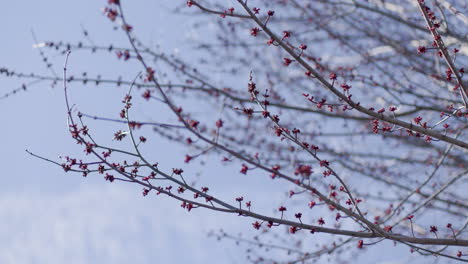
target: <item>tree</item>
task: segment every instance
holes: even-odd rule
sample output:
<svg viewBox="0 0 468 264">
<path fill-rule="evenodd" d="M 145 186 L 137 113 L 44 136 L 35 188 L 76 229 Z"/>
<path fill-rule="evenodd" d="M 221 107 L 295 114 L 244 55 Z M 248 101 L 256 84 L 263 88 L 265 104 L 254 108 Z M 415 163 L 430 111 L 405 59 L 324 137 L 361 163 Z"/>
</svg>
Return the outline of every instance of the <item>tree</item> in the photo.
<svg viewBox="0 0 468 264">
<path fill-rule="evenodd" d="M 84 157 L 72 152 L 63 163 L 29 152 L 34 156 L 62 167 L 67 172 L 80 172 L 83 176 L 100 175 L 109 182 L 120 181 L 140 185 L 144 196 L 165 195 L 178 200 L 184 210 L 212 210 L 251 219 L 250 233 L 261 238 L 248 240 L 218 231 L 216 236 L 277 250 L 278 254 L 251 250 L 249 259 L 258 263 L 283 262 L 311 262 L 324 255 L 333 255 L 337 261 L 345 262 L 349 252 L 367 254 L 375 245 L 389 241 L 409 247 L 408 251 L 422 259 L 438 257 L 442 259 L 466 261 L 468 240 L 463 238 L 467 226 L 466 175 L 468 86 L 463 80 L 468 39 L 463 29 L 468 20 L 460 10 L 465 3 L 411 1 L 407 2 L 309 1 L 285 0 L 262 2 L 237 0 L 233 6 L 226 6 L 216 1 L 187 1 L 174 12 L 189 12 L 193 28 L 204 34 L 192 58 L 183 58 L 155 50 L 140 41 L 123 2 L 109 0 L 103 14 L 128 38 L 125 44 L 115 43 L 104 46 L 48 41 L 37 46 L 57 50 L 66 57 L 63 76 L 26 75 L 4 68 L 0 72 L 7 76 L 63 83 L 70 135 L 84 150 Z M 125 85 L 129 88 L 116 119 L 77 112 L 67 87 L 72 83 Z M 66 69 L 72 66 L 73 51 L 107 52 L 124 62 L 137 62 L 142 72 L 131 79 L 69 76 Z M 197 161 L 208 162 L 211 157 L 217 160 L 205 166 L 224 165 L 217 173 L 231 173 L 238 178 L 238 195 L 231 197 L 220 193 L 201 177 L 197 180 L 185 172 Z M 185 157 L 173 157 L 180 161 L 180 166 L 168 170 L 148 153 L 150 144 L 163 138 L 188 148 Z M 289 198 L 282 204 L 269 204 L 267 208 L 255 206 L 258 193 L 246 189 L 277 185 Z M 86 123 L 91 118 L 119 126 L 110 143 Z M 171 112 L 168 116 L 156 115 L 147 120 L 131 110 L 137 108 Z M 216 34 L 200 26 L 215 22 Z M 262 180 L 262 186 L 250 186 L 253 178 Z M 271 190 L 264 195 L 279 195 Z M 315 247 L 310 247 L 310 240 L 314 240 Z M 273 238 L 272 244 L 263 241 Z"/>
</svg>

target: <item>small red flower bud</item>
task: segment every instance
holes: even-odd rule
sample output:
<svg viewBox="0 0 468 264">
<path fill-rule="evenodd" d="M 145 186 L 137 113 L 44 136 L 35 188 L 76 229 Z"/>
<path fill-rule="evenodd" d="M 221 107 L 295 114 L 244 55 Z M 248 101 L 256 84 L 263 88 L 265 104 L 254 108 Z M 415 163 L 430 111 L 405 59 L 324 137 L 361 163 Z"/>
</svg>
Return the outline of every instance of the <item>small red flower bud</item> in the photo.
<svg viewBox="0 0 468 264">
<path fill-rule="evenodd" d="M 257 221 L 252 224 L 254 228 L 258 230 L 259 228 L 260 230 L 261 224 L 261 223 Z"/>
<path fill-rule="evenodd" d="M 133 27 L 132 26 L 128 24 L 124 24 L 123 26 L 122 24 L 122 29 L 127 32 L 131 32 L 133 29 Z"/>
<path fill-rule="evenodd" d="M 295 234 L 297 232 L 298 228 L 294 226 L 292 226 L 293 227 L 290 227 L 289 231 L 291 232 L 289 233 Z"/>
<path fill-rule="evenodd" d="M 421 54 L 426 52 L 426 47 L 422 46 L 420 46 L 417 48 L 418 54 Z"/>
<path fill-rule="evenodd" d="M 257 36 L 259 31 L 260 31 L 260 29 L 256 27 L 250 29 L 250 34 L 255 37 Z"/>
<path fill-rule="evenodd" d="M 422 122 L 422 117 L 419 116 L 413 119 L 416 124 L 420 124 L 421 120 Z"/>
<path fill-rule="evenodd" d="M 359 240 L 358 243 L 357 248 L 362 249 L 363 247 L 363 240 Z"/>
<path fill-rule="evenodd" d="M 247 165 L 243 164 L 242 163 L 242 167 L 240 171 L 242 174 L 246 174 L 248 170 L 248 169 Z"/>
<path fill-rule="evenodd" d="M 148 88 L 142 95 L 143 98 L 147 100 L 149 100 L 151 97 L 151 92 Z"/>
<path fill-rule="evenodd" d="M 318 220 L 318 224 L 320 225 L 324 225 L 325 223 L 324 219 L 322 217 Z"/>
<path fill-rule="evenodd" d="M 217 128 L 221 128 L 222 127 L 224 122 L 220 119 L 217 121 L 216 122 L 216 126 Z"/>
<path fill-rule="evenodd" d="M 283 65 L 288 66 L 292 63 L 292 60 L 288 58 L 284 58 L 283 61 L 284 59 Z"/>
<path fill-rule="evenodd" d="M 181 169 L 175 169 L 174 167 L 173 172 L 173 173 L 177 175 L 181 175 L 183 172 L 183 170 Z"/>
</svg>

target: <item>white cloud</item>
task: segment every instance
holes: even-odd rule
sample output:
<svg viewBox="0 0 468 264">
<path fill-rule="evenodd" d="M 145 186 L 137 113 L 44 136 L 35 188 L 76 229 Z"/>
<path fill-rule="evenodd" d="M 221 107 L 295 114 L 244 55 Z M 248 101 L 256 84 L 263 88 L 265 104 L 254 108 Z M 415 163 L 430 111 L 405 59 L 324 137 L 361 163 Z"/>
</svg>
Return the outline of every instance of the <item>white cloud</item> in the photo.
<svg viewBox="0 0 468 264">
<path fill-rule="evenodd" d="M 121 185 L 110 184 L 106 186 L 89 184 L 72 193 L 56 194 L 26 193 L 0 195 L 0 218 L 2 222 L 0 229 L 0 263 L 8 264 L 37 263 L 66 263 L 70 264 L 87 263 L 205 263 L 210 260 L 222 260 L 227 253 L 220 249 L 225 246 L 213 239 L 206 238 L 206 232 L 211 226 L 215 228 L 212 218 L 203 216 L 200 211 L 188 213 L 179 208 L 177 204 L 162 197 L 141 197 L 138 189 L 133 186 L 129 188 Z"/>
</svg>

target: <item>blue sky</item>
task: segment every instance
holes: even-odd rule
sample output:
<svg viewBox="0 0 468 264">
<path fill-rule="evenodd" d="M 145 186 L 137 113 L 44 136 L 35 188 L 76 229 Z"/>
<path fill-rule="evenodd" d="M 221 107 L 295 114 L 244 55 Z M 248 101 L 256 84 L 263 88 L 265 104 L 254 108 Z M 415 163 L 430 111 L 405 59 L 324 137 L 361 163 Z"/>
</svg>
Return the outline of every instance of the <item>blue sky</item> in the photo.
<svg viewBox="0 0 468 264">
<path fill-rule="evenodd" d="M 2 172 L 0 190 L 0 263 L 165 263 L 243 263 L 245 248 L 237 246 L 231 241 L 220 242 L 206 236 L 210 231 L 222 228 L 236 234 L 240 231 L 251 230 L 251 220 L 202 210 L 195 210 L 189 213 L 179 208 L 179 203 L 164 197 L 141 197 L 141 187 L 105 182 L 100 175 L 84 178 L 77 174 L 66 174 L 60 168 L 27 155 L 25 148 L 42 156 L 57 160 L 59 156 L 83 152 L 68 135 L 63 91 L 60 84 L 53 88 L 46 82 L 30 86 L 28 90 L 0 101 L 0 146 Z M 122 32 L 112 30 L 112 25 L 102 14 L 105 0 L 68 1 L 58 0 L 28 1 L 9 1 L 0 8 L 0 22 L 3 27 L 3 39 L 0 51 L 0 66 L 27 73 L 51 74 L 45 68 L 37 49 L 33 49 L 32 29 L 40 41 L 83 41 L 82 27 L 86 28 L 95 44 L 126 43 Z M 187 16 L 176 16 L 171 13 L 175 1 L 159 1 L 138 1 L 126 7 L 127 18 L 135 28 L 135 33 L 148 44 L 167 52 L 177 52 L 181 57 L 190 58 L 189 41 L 201 37 L 190 28 Z M 258 205 L 278 204 L 286 198 L 276 185 L 262 185 L 257 189 L 248 187 L 261 182 L 254 178 L 240 178 L 235 172 L 219 174 L 218 167 L 205 168 L 197 165 L 187 168 L 187 172 L 206 174 L 204 181 L 217 186 L 217 193 L 234 198 L 237 194 L 252 193 Z M 119 112 L 126 89 L 103 85 L 97 87 L 70 84 L 71 98 L 80 111 L 105 116 L 114 116 Z M 86 71 L 91 75 L 100 74 L 104 77 L 124 76 L 129 80 L 141 70 L 136 63 L 120 63 L 112 56 L 82 52 L 73 52 L 70 58 L 69 70 L 72 75 Z M 180 165 L 186 151 L 176 145 L 158 141 L 158 148 L 145 150 L 167 169 Z M 21 85 L 25 80 L 1 78 L 1 95 Z M 102 137 L 109 140 L 116 126 L 89 121 L 97 131 L 107 131 Z M 53 52 L 48 53 L 56 71 L 60 76 L 64 56 Z M 406 258 L 388 255 L 386 263 L 401 263 L 392 261 Z M 152 116 L 142 108 L 136 110 L 139 115 Z M 378 254 L 365 256 L 370 260 L 379 260 Z M 243 182 L 253 183 L 246 187 Z M 264 210 L 270 213 L 271 207 Z"/>
<path fill-rule="evenodd" d="M 58 156 L 82 152 L 69 137 L 67 132 L 65 107 L 61 85 L 53 88 L 45 82 L 29 87 L 26 93 L 18 94 L 0 102 L 0 121 L 2 125 L 0 154 L 2 162 L 2 183 L 0 187 L 0 263 L 152 263 L 159 261 L 166 263 L 206 263 L 214 259 L 227 263 L 237 263 L 241 257 L 233 244 L 224 244 L 206 236 L 208 232 L 220 227 L 215 221 L 228 218 L 204 211 L 188 213 L 180 208 L 178 203 L 163 197 L 142 198 L 140 187 L 105 182 L 100 176 L 84 178 L 77 174 L 66 174 L 59 168 L 30 156 L 24 150 L 28 149 L 47 158 L 58 160 Z M 101 13 L 106 1 L 49 1 L 10 1 L 3 3 L 0 12 L 0 22 L 4 25 L 2 46 L 0 50 L 1 66 L 27 73 L 50 74 L 45 68 L 37 49 L 33 49 L 32 29 L 40 41 L 69 41 L 73 43 L 82 40 L 82 26 L 86 28 L 97 45 L 115 42 L 126 43 L 123 34 L 112 30 L 112 26 Z M 170 42 L 185 37 L 170 29 L 168 21 L 173 21 L 169 12 L 171 1 L 140 1 L 134 7 L 128 6 L 127 14 L 135 25 L 140 25 L 136 31 L 145 33 L 141 38 L 165 46 L 169 50 L 175 48 Z M 109 86 L 83 87 L 72 85 L 70 89 L 75 103 L 85 112 L 112 115 L 117 113 L 126 88 L 117 89 Z M 116 61 L 97 56 L 77 52 L 70 55 L 70 74 L 86 71 L 114 77 L 115 70 L 134 76 L 140 70 L 125 65 L 118 69 L 109 67 Z M 21 85 L 24 80 L 2 78 L 0 90 L 3 94 Z M 64 57 L 54 53 L 49 53 L 56 72 L 60 75 Z M 181 157 L 183 152 L 173 147 L 164 149 L 173 152 Z M 172 162 L 162 154 L 159 162 Z M 228 225 L 240 227 L 238 221 L 233 221 Z M 143 20 L 152 17 L 150 22 Z"/>
</svg>

